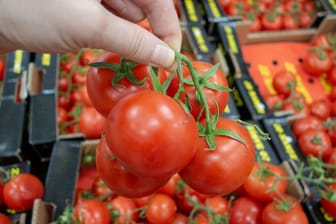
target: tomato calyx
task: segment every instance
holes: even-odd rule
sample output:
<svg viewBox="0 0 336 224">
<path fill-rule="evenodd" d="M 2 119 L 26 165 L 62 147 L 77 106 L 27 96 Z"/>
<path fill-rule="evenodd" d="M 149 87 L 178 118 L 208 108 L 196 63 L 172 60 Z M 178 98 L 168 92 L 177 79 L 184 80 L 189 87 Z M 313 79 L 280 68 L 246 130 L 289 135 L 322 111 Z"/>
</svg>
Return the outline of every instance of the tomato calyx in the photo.
<svg viewBox="0 0 336 224">
<path fill-rule="evenodd" d="M 110 62 L 98 62 L 90 63 L 89 66 L 97 68 L 109 69 L 115 72 L 115 74 L 112 79 L 112 86 L 115 87 L 120 87 L 119 81 L 125 78 L 133 84 L 141 86 L 146 82 L 146 78 L 143 78 L 145 79 L 139 81 L 136 77 L 132 71 L 132 69 L 138 65 L 138 63 L 129 60 L 125 58 L 121 57 L 121 61 L 120 64 L 118 64 Z"/>
<path fill-rule="evenodd" d="M 285 198 L 280 196 L 275 198 L 274 197 L 273 204 L 274 202 L 274 206 L 277 210 L 287 212 L 294 208 L 296 205 L 296 201 L 289 198 Z"/>
</svg>

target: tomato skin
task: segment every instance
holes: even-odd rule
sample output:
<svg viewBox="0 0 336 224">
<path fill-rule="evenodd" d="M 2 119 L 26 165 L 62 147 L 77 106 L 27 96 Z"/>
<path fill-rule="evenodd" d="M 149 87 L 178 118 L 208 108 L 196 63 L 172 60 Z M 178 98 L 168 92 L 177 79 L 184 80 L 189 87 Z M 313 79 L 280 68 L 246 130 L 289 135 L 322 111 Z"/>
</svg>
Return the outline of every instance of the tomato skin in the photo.
<svg viewBox="0 0 336 224">
<path fill-rule="evenodd" d="M 3 81 L 5 74 L 5 69 L 6 65 L 4 60 L 0 59 L 0 81 Z"/>
<path fill-rule="evenodd" d="M 84 224 L 98 224 L 96 223 L 103 224 L 108 224 L 110 223 L 110 219 L 109 212 L 107 208 L 104 203 L 95 199 L 88 199 L 88 200 L 81 201 L 83 202 L 77 204 L 74 209 L 74 215 L 77 221 L 78 220 L 82 220 L 81 223 Z"/>
<path fill-rule="evenodd" d="M 189 220 L 187 216 L 185 214 L 178 212 L 175 216 L 175 217 L 171 224 L 189 224 Z"/>
<path fill-rule="evenodd" d="M 332 201 L 329 200 L 323 197 L 321 197 L 320 203 L 321 201 L 321 205 L 325 210 L 325 211 L 335 219 L 336 219 L 336 202 Z M 336 189 L 336 184 L 332 184 L 328 186 L 332 189 L 331 190 L 335 191 Z"/>
<path fill-rule="evenodd" d="M 177 173 L 173 175 L 172 175 L 169 180 L 159 191 L 161 193 L 163 193 L 171 196 L 175 196 L 177 193 L 177 184 L 181 179 L 181 178 Z"/>
<path fill-rule="evenodd" d="M 122 224 L 124 224 L 131 223 L 137 220 L 138 216 L 137 208 L 135 203 L 132 199 L 121 196 L 117 196 L 108 203 L 108 209 L 118 211 L 118 215 L 116 219 L 112 221 L 115 223 Z"/>
<path fill-rule="evenodd" d="M 150 200 L 147 206 L 146 213 L 146 217 L 149 222 L 155 224 L 170 224 L 174 220 L 177 210 L 177 206 L 175 202 L 171 197 L 164 194 L 157 193 Z"/>
<path fill-rule="evenodd" d="M 80 63 L 82 66 L 86 66 L 90 64 L 91 62 L 92 64 L 101 53 L 102 55 L 102 51 L 101 50 L 91 49 L 84 49 L 80 58 Z"/>
<path fill-rule="evenodd" d="M 186 213 L 187 213 L 191 212 L 194 207 L 194 205 L 198 203 L 203 204 L 207 198 L 208 196 L 198 192 L 188 186 L 189 185 L 184 184 L 183 188 L 179 191 L 178 191 L 176 196 L 178 207 L 180 210 Z"/>
<path fill-rule="evenodd" d="M 284 97 L 288 97 L 291 93 L 292 90 L 295 89 L 296 85 L 296 80 L 294 75 L 290 72 L 286 70 L 281 70 L 275 74 L 273 79 L 272 80 L 272 85 L 275 90 L 279 95 L 283 95 Z"/>
<path fill-rule="evenodd" d="M 329 83 L 330 84 L 334 86 L 336 85 L 336 65 L 333 65 L 333 66 L 329 71 L 327 74 L 327 80 Z"/>
<path fill-rule="evenodd" d="M 57 84 L 58 86 L 58 90 L 63 91 L 61 92 L 66 92 L 70 86 L 69 82 L 68 77 L 64 76 L 65 77 L 59 77 L 58 80 Z"/>
<path fill-rule="evenodd" d="M 256 200 L 248 196 L 243 196 L 234 200 L 233 204 L 230 211 L 230 215 L 229 224 L 256 224 L 261 223 L 261 216 L 263 208 L 262 204 Z"/>
<path fill-rule="evenodd" d="M 63 122 L 66 122 L 68 118 L 68 114 L 67 110 L 61 107 L 57 107 L 57 123 L 59 124 Z"/>
<path fill-rule="evenodd" d="M 104 137 L 102 137 L 99 141 L 96 151 L 96 164 L 97 170 L 100 176 L 109 187 L 113 193 L 123 196 L 131 198 L 137 198 L 147 196 L 153 193 L 167 183 L 168 179 L 163 179 L 142 177 L 136 176 L 131 173 L 116 159 L 110 159 L 114 157 L 111 151 L 109 150 Z M 114 177 L 118 177 L 117 179 Z"/>
<path fill-rule="evenodd" d="M 298 16 L 299 18 L 299 24 L 300 28 L 306 28 L 310 26 L 311 24 L 312 26 L 313 19 L 311 15 L 305 11 L 301 11 L 303 12 L 299 12 Z"/>
<path fill-rule="evenodd" d="M 281 16 L 274 14 L 270 14 L 264 13 L 261 18 L 262 28 L 264 30 L 272 31 L 276 31 L 282 29 L 283 25 L 283 20 Z"/>
<path fill-rule="evenodd" d="M 200 137 L 198 141 L 198 146 L 196 154 L 190 163 L 179 173 L 182 179 L 193 189 L 201 193 L 211 195 L 224 195 L 232 192 L 240 186 L 245 181 L 252 169 L 255 161 L 255 149 L 251 138 L 244 126 L 233 120 L 222 117 L 218 119 L 217 128 L 221 128 L 229 130 L 240 136 L 245 142 L 245 144 L 227 136 L 215 136 L 216 148 L 213 150 L 208 150 L 208 145 L 204 137 Z M 243 162 L 244 166 L 240 166 Z"/>
<path fill-rule="evenodd" d="M 217 214 L 222 215 L 228 215 L 229 211 L 229 203 L 228 199 L 221 196 L 216 196 L 212 197 L 208 197 L 205 202 L 204 205 L 213 211 Z M 207 213 L 203 210 L 202 210 L 198 213 L 205 215 L 203 216 L 207 216 Z"/>
<path fill-rule="evenodd" d="M 71 106 L 70 103 L 70 102 L 66 95 L 59 95 L 57 99 L 58 107 L 61 107 L 65 109 L 65 110 L 69 110 Z"/>
<path fill-rule="evenodd" d="M 288 181 L 283 180 L 278 182 L 277 183 L 274 175 L 265 175 L 265 177 L 260 176 L 255 174 L 260 173 L 261 165 L 263 166 L 272 173 L 280 177 L 285 177 L 287 176 L 284 170 L 280 166 L 266 162 L 261 162 L 261 164 L 256 162 L 250 174 L 243 184 L 244 189 L 247 194 L 252 197 L 262 202 L 269 202 L 273 200 L 274 196 L 278 193 L 284 193 L 286 190 L 288 185 Z M 275 191 L 271 192 L 270 190 L 274 187 Z"/>
<path fill-rule="evenodd" d="M 283 18 L 283 23 L 284 29 L 289 30 L 291 30 L 298 29 L 300 25 L 299 21 L 295 19 L 292 15 L 288 14 L 289 15 L 284 15 Z"/>
<path fill-rule="evenodd" d="M 179 104 L 172 98 L 164 94 L 155 91 L 145 90 L 130 94 L 120 100 L 111 111 L 108 117 L 106 133 L 107 144 L 114 154 L 128 170 L 136 175 L 146 177 L 168 178 L 182 169 L 189 163 L 195 154 L 198 135 L 198 131 L 196 123 L 193 117 L 187 114 Z M 117 132 L 114 130 L 124 130 Z"/>
<path fill-rule="evenodd" d="M 223 91 L 215 90 L 205 87 L 203 89 L 209 108 L 211 114 L 215 114 L 218 110 L 221 115 L 228 103 L 229 91 Z M 197 102 L 196 93 L 196 88 L 194 85 L 190 85 L 184 84 L 184 93 L 187 95 L 191 105 L 191 113 L 196 120 L 199 116 L 201 118 L 205 118 L 205 111 L 200 115 L 202 110 L 202 106 Z M 219 69 L 218 69 L 212 77 L 207 80 L 209 82 L 215 84 L 219 86 L 228 87 L 228 83 L 224 73 Z M 200 61 L 193 61 L 192 63 L 193 67 L 197 70 L 201 77 L 213 66 L 211 63 Z M 176 75 L 167 90 L 167 94 L 173 97 L 179 89 L 179 79 L 177 75 Z M 189 70 L 185 64 L 182 68 L 183 77 L 187 79 L 191 79 L 191 75 Z M 180 98 L 182 102 L 186 102 L 186 97 L 182 93 Z"/>
<path fill-rule="evenodd" d="M 43 184 L 40 179 L 33 175 L 28 173 L 20 173 L 20 174 L 10 179 L 4 186 L 3 192 L 4 196 L 4 200 L 5 204 L 8 208 L 13 209 L 19 212 L 28 210 L 32 208 L 34 200 L 42 197 L 44 193 L 44 188 Z"/>
<path fill-rule="evenodd" d="M 332 68 L 333 64 L 333 60 L 330 52 L 320 48 L 318 52 L 314 50 L 309 50 L 303 61 L 302 65 L 304 70 L 305 71 L 309 74 L 315 77 L 319 77 L 330 70 Z"/>
<path fill-rule="evenodd" d="M 293 206 L 289 211 L 285 211 L 279 210 L 275 207 L 276 203 L 275 202 L 271 202 L 265 206 L 265 207 L 262 212 L 262 223 L 265 224 L 284 224 L 282 223 L 291 224 L 309 224 L 307 216 L 303 210 L 298 200 L 291 196 L 287 195 L 286 196 L 287 200 L 292 200 Z"/>
<path fill-rule="evenodd" d="M 321 156 L 321 158 L 325 161 L 328 159 L 332 152 L 332 144 L 330 138 L 326 132 L 325 130 L 309 130 L 301 134 L 299 138 L 298 139 L 298 144 L 300 149 L 304 155 L 311 155 L 317 157 Z"/>
<path fill-rule="evenodd" d="M 92 185 L 92 189 L 91 190 L 93 194 L 97 197 L 105 198 L 103 200 L 105 201 L 109 201 L 113 199 L 116 195 L 107 185 L 102 178 L 98 176 L 95 180 Z"/>
<path fill-rule="evenodd" d="M 1 180 L 0 183 L 0 205 L 1 207 L 4 203 L 4 192 L 3 194 L 4 188 L 4 184 Z"/>
<path fill-rule="evenodd" d="M 300 118 L 294 121 L 292 125 L 292 131 L 296 138 L 299 138 L 300 135 L 305 132 L 309 130 L 317 130 L 322 128 L 322 120 L 317 117 L 313 115 L 307 115 L 307 116 Z"/>
<path fill-rule="evenodd" d="M 83 133 L 86 139 L 95 139 L 100 137 L 106 125 L 106 118 L 99 113 L 94 107 L 83 107 L 83 109 L 80 115 L 79 122 L 78 120 L 79 128 L 80 132 Z"/>
<path fill-rule="evenodd" d="M 107 118 L 109 112 L 119 99 L 130 93 L 150 88 L 149 67 L 148 65 L 140 64 L 133 68 L 132 70 L 138 81 L 142 81 L 145 77 L 147 80 L 143 85 L 139 85 L 133 84 L 129 81 L 125 79 L 120 80 L 118 83 L 121 86 L 117 87 L 112 86 L 112 80 L 115 75 L 115 72 L 111 70 L 100 68 L 90 67 L 87 76 L 87 91 L 92 103 L 97 110 Z M 111 52 L 106 52 L 98 57 L 95 62 L 112 62 L 118 64 L 122 63 L 119 55 Z"/>
<path fill-rule="evenodd" d="M 12 224 L 12 222 L 9 217 L 4 214 L 0 213 L 0 223 L 3 224 Z"/>
<path fill-rule="evenodd" d="M 88 95 L 86 84 L 84 85 L 83 85 L 79 91 L 81 96 L 81 102 L 84 107 L 93 107 L 93 105 Z"/>
</svg>

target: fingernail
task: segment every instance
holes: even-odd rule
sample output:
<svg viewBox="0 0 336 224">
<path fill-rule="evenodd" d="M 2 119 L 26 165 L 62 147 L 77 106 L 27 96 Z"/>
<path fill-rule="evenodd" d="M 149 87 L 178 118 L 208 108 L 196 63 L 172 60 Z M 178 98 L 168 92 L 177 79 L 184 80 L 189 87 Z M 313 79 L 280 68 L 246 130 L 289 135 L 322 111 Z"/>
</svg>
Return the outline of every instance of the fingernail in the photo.
<svg viewBox="0 0 336 224">
<path fill-rule="evenodd" d="M 152 54 L 151 60 L 151 64 L 161 67 L 165 67 L 165 68 L 170 66 L 173 64 L 175 57 L 175 52 L 170 48 L 166 46 L 158 44 L 155 48 Z"/>
</svg>

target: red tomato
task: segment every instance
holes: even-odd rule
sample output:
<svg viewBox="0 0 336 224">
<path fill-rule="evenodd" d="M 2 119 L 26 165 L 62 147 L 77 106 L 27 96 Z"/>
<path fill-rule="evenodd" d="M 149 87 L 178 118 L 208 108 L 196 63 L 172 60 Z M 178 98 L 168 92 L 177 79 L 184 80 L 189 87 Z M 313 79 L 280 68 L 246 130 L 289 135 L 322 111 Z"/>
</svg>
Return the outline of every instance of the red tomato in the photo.
<svg viewBox="0 0 336 224">
<path fill-rule="evenodd" d="M 57 123 L 59 124 L 63 122 L 66 122 L 68 119 L 68 112 L 66 111 L 67 110 L 61 107 L 57 107 Z"/>
<path fill-rule="evenodd" d="M 310 113 L 308 108 L 306 104 L 304 96 L 300 93 L 296 91 L 294 91 L 290 96 L 283 101 L 282 107 L 281 109 L 286 111 L 290 111 L 295 114 L 301 113 L 302 114 L 308 114 Z"/>
<path fill-rule="evenodd" d="M 286 14 L 284 15 L 283 16 L 283 23 L 284 29 L 289 30 L 291 30 L 298 29 L 300 25 L 300 21 L 297 19 L 292 16 L 294 15 Z"/>
<path fill-rule="evenodd" d="M 88 200 L 81 201 L 83 202 L 77 204 L 74 209 L 74 216 L 76 220 L 83 224 L 98 224 L 96 223 L 103 224 L 109 224 L 110 222 L 110 217 L 109 212 L 107 208 L 104 203 L 95 199 L 88 199 Z"/>
<path fill-rule="evenodd" d="M 301 28 L 306 28 L 310 26 L 311 24 L 312 26 L 313 19 L 311 15 L 306 11 L 302 11 L 301 13 L 300 11 L 298 15 L 299 19 L 299 24 Z"/>
<path fill-rule="evenodd" d="M 220 215 L 225 216 L 223 215 L 228 215 L 229 211 L 229 203 L 228 199 L 221 196 L 216 196 L 212 197 L 208 197 L 205 202 L 205 206 L 215 213 L 216 215 Z M 202 214 L 205 216 L 208 214 L 203 210 L 201 210 L 198 212 Z"/>
<path fill-rule="evenodd" d="M 262 204 L 258 201 L 252 198 L 247 196 L 237 198 L 238 199 L 234 200 L 230 211 L 230 215 L 229 224 L 256 224 L 261 223 L 261 216 L 263 208 Z"/>
<path fill-rule="evenodd" d="M 69 52 L 67 53 L 61 54 L 60 59 L 60 68 L 61 72 L 68 73 L 70 72 L 75 63 L 75 53 Z"/>
<path fill-rule="evenodd" d="M 177 185 L 179 180 L 180 182 L 181 178 L 177 173 L 172 176 L 171 177 L 167 183 L 159 190 L 160 193 L 164 193 L 171 196 L 175 196 L 177 193 Z"/>
<path fill-rule="evenodd" d="M 64 108 L 65 110 L 69 110 L 71 106 L 70 103 L 70 102 L 66 95 L 62 94 L 64 95 L 59 95 L 57 100 L 58 106 Z"/>
<path fill-rule="evenodd" d="M 218 110 L 221 115 L 227 105 L 228 101 L 229 93 L 228 91 L 223 91 L 211 89 L 205 86 L 204 85 L 203 91 L 206 97 L 209 108 L 211 114 L 215 114 Z M 200 75 L 200 83 L 204 83 L 206 81 L 212 84 L 215 84 L 219 86 L 228 88 L 228 83 L 224 73 L 219 69 L 209 78 L 203 75 L 214 66 L 210 63 L 199 61 L 193 61 L 192 64 L 195 69 Z M 203 105 L 199 105 L 196 92 L 196 87 L 193 85 L 183 84 L 184 92 L 180 97 L 182 102 L 187 102 L 186 94 L 191 106 L 191 112 L 194 118 L 205 118 L 205 113 L 203 109 Z M 167 91 L 168 95 L 173 97 L 178 91 L 180 86 L 180 82 L 177 74 L 172 81 Z M 182 68 L 183 77 L 186 79 L 191 79 L 191 75 L 189 70 L 185 64 Z M 202 110 L 203 112 L 201 116 Z"/>
<path fill-rule="evenodd" d="M 313 39 L 311 44 L 312 46 L 321 47 L 325 49 L 331 49 L 332 44 L 331 42 L 336 36 L 334 33 L 323 33 L 325 34 L 320 34 L 315 36 Z"/>
<path fill-rule="evenodd" d="M 233 132 L 244 140 L 244 143 L 231 137 L 220 135 L 215 136 L 216 148 L 213 150 L 208 150 L 209 147 L 204 137 L 200 137 L 197 143 L 198 147 L 196 154 L 190 163 L 179 173 L 182 179 L 192 188 L 200 193 L 212 195 L 224 195 L 232 192 L 238 188 L 245 181 L 252 169 L 255 161 L 255 151 L 253 141 L 244 126 L 231 119 L 220 117 L 216 127 Z"/>
<path fill-rule="evenodd" d="M 281 110 L 283 104 L 283 100 L 282 97 L 276 94 L 277 95 L 272 95 L 265 97 L 265 101 L 269 109 L 273 111 L 277 111 Z"/>
<path fill-rule="evenodd" d="M 309 224 L 307 216 L 303 210 L 301 206 L 299 201 L 293 197 L 288 195 L 286 195 L 284 199 L 288 201 L 289 205 L 287 205 L 287 209 L 285 209 L 281 205 L 282 209 L 279 208 L 279 203 L 283 203 L 281 200 L 280 202 L 276 201 L 271 202 L 263 209 L 262 214 L 262 223 L 265 224 L 285 224 L 283 223 L 290 224 Z"/>
<path fill-rule="evenodd" d="M 118 216 L 114 218 L 113 223 L 124 224 L 132 223 L 136 221 L 138 218 L 138 214 L 137 207 L 135 203 L 132 199 L 121 196 L 117 196 L 108 203 L 108 206 L 109 210 L 113 211 L 117 211 Z"/>
<path fill-rule="evenodd" d="M 3 81 L 5 74 L 5 67 L 6 65 L 4 60 L 0 59 L 0 81 Z"/>
<path fill-rule="evenodd" d="M 164 94 L 150 90 L 145 90 L 129 94 L 124 97 L 114 106 L 109 115 L 107 120 L 106 139 L 109 147 L 113 153 L 129 171 L 139 176 L 155 177 L 160 178 L 168 178 L 182 169 L 189 163 L 195 154 L 198 135 L 198 131 L 196 123 L 192 116 L 188 115 L 179 104 L 172 98 Z"/>
<path fill-rule="evenodd" d="M 330 102 L 325 99 L 319 99 L 321 100 L 316 100 L 312 102 L 309 106 L 310 108 L 310 114 L 317 117 L 323 121 L 327 120 L 330 116 L 331 112 L 331 106 Z"/>
<path fill-rule="evenodd" d="M 97 110 L 102 114 L 107 117 L 111 109 L 116 103 L 120 99 L 126 95 L 133 92 L 137 92 L 137 91 L 151 88 L 151 82 L 149 66 L 144 64 L 139 64 L 130 70 L 139 82 L 146 79 L 145 83 L 142 85 L 138 85 L 131 82 L 124 78 L 117 82 L 118 86 L 113 86 L 112 81 L 115 76 L 116 72 L 108 69 L 91 67 L 90 68 L 87 75 L 87 91 L 92 103 Z M 111 63 L 120 64 L 121 62 L 120 55 L 108 52 L 99 56 L 95 62 L 107 62 Z M 127 68 L 122 66 L 122 71 L 126 72 Z"/>
<path fill-rule="evenodd" d="M 1 207 L 4 203 L 4 195 L 3 193 L 4 189 L 4 184 L 1 180 L 0 183 L 0 205 Z"/>
<path fill-rule="evenodd" d="M 316 5 L 315 1 L 305 1 L 302 3 L 303 9 L 303 11 L 307 12 L 311 12 L 313 13 L 317 11 L 316 9 Z"/>
<path fill-rule="evenodd" d="M 244 2 L 238 1 L 233 1 L 226 9 L 225 7 L 225 11 L 229 16 L 233 16 L 242 15 L 245 11 L 247 7 L 247 6 Z"/>
<path fill-rule="evenodd" d="M 106 122 L 106 118 L 99 113 L 94 107 L 84 107 L 80 115 L 79 122 L 78 120 L 79 128 L 80 132 L 83 133 L 86 139 L 96 139 L 100 137 L 102 133 L 105 128 Z"/>
<path fill-rule="evenodd" d="M 300 149 L 304 155 L 311 155 L 316 157 L 320 157 L 325 161 L 328 159 L 332 152 L 332 144 L 329 135 L 325 132 L 327 131 L 323 130 L 319 129 L 320 130 L 309 130 L 301 134 L 299 138 L 298 139 L 298 144 Z"/>
<path fill-rule="evenodd" d="M 182 210 L 183 212 L 187 213 L 191 212 L 195 205 L 196 204 L 202 204 L 204 203 L 208 196 L 207 196 L 196 191 L 191 188 L 183 182 L 182 181 L 182 186 L 180 190 L 178 191 L 176 196 L 177 200 L 178 208 Z"/>
<path fill-rule="evenodd" d="M 74 89 L 70 92 L 69 101 L 71 107 L 72 107 L 76 105 L 80 105 L 84 104 L 82 102 L 82 97 L 81 90 L 79 89 Z"/>
<path fill-rule="evenodd" d="M 91 49 L 84 49 L 80 58 L 80 64 L 83 66 L 87 66 L 89 64 L 94 62 L 99 55 L 103 53 L 101 50 Z"/>
<path fill-rule="evenodd" d="M 286 173 L 280 166 L 266 162 L 262 162 L 260 163 L 255 163 L 255 164 L 250 174 L 243 184 L 244 189 L 247 194 L 252 197 L 260 201 L 264 202 L 268 202 L 272 201 L 275 195 L 279 193 L 284 193 L 286 190 L 288 185 L 288 181 L 283 180 L 279 181 L 275 177 L 287 177 Z"/>
<path fill-rule="evenodd" d="M 304 57 L 302 65 L 304 70 L 305 71 L 310 75 L 311 75 L 315 77 L 319 77 L 330 70 L 332 68 L 333 64 L 333 60 L 330 52 L 321 48 L 314 48 L 309 50 L 308 49 L 307 55 Z"/>
<path fill-rule="evenodd" d="M 126 169 L 121 164 L 117 159 L 112 159 L 114 158 L 112 152 L 109 150 L 104 137 L 103 136 L 100 140 L 96 150 L 96 166 L 100 176 L 113 192 L 122 196 L 136 198 L 147 196 L 153 193 L 167 183 L 168 179 L 151 178 L 135 176 Z"/>
<path fill-rule="evenodd" d="M 86 84 L 84 85 L 83 85 L 79 91 L 81 96 L 81 102 L 84 107 L 93 107 L 93 105 L 88 95 Z"/>
<path fill-rule="evenodd" d="M 172 223 L 175 217 L 177 210 L 177 206 L 175 202 L 171 197 L 164 194 L 157 193 L 150 200 L 147 206 L 146 212 L 146 216 L 147 220 L 151 223 L 160 224 L 168 224 Z"/>
<path fill-rule="evenodd" d="M 318 130 L 322 128 L 322 123 L 321 119 L 317 118 L 317 117 L 312 115 L 308 115 L 308 116 L 303 117 L 295 120 L 292 125 L 292 129 L 293 133 L 296 137 L 297 139 L 303 133 L 309 130 Z"/>
<path fill-rule="evenodd" d="M 68 89 L 70 85 L 69 82 L 68 77 L 64 76 L 59 78 L 58 79 L 58 90 L 63 91 L 61 92 L 66 92 Z"/>
<path fill-rule="evenodd" d="M 82 68 L 78 68 L 78 70 L 72 75 L 71 80 L 73 84 L 84 85 L 86 81 L 87 73 L 88 68 L 84 68 L 80 67 Z"/>
<path fill-rule="evenodd" d="M 328 71 L 327 76 L 327 81 L 328 81 L 330 85 L 335 86 L 336 86 L 336 64 L 334 64 L 332 68 Z"/>
<path fill-rule="evenodd" d="M 284 95 L 282 96 L 286 97 L 290 96 L 291 92 L 296 88 L 296 80 L 294 74 L 286 70 L 279 70 L 274 76 L 272 80 L 272 85 L 275 90 L 279 95 Z"/>
<path fill-rule="evenodd" d="M 320 203 L 321 201 L 321 206 L 323 207 L 325 211 L 335 219 L 336 219 L 336 202 L 323 197 L 321 197 Z M 329 187 L 332 191 L 336 191 L 336 184 L 333 184 L 329 185 Z"/>
<path fill-rule="evenodd" d="M 300 2 L 296 0 L 287 0 L 289 1 L 285 1 L 287 2 L 283 4 L 285 4 L 285 9 L 286 7 L 287 12 L 293 13 L 302 11 L 302 6 L 301 2 Z"/>
<path fill-rule="evenodd" d="M 4 214 L 0 213 L 0 223 L 3 224 L 12 224 L 12 222 L 9 217 Z"/>
<path fill-rule="evenodd" d="M 276 13 L 266 13 L 261 16 L 261 21 L 263 29 L 263 30 L 274 31 L 279 30 L 283 28 L 283 20 L 282 16 L 281 16 Z"/>
<path fill-rule="evenodd" d="M 175 216 L 175 217 L 171 224 L 189 224 L 189 220 L 187 216 L 185 214 L 178 212 Z"/>
<path fill-rule="evenodd" d="M 91 190 L 93 194 L 97 197 L 101 198 L 105 201 L 109 201 L 115 197 L 116 195 L 108 186 L 100 176 L 98 176 L 94 181 L 92 185 L 92 189 Z"/>
<path fill-rule="evenodd" d="M 224 11 L 233 3 L 233 0 L 218 0 L 219 5 L 221 6 Z"/>
<path fill-rule="evenodd" d="M 40 179 L 33 175 L 28 173 L 20 173 L 20 174 L 10 179 L 4 186 L 3 192 L 4 194 L 4 201 L 7 207 L 11 209 L 15 210 L 19 212 L 26 211 L 32 208 L 34 200 L 42 197 L 44 193 L 44 188 L 43 184 Z"/>
</svg>

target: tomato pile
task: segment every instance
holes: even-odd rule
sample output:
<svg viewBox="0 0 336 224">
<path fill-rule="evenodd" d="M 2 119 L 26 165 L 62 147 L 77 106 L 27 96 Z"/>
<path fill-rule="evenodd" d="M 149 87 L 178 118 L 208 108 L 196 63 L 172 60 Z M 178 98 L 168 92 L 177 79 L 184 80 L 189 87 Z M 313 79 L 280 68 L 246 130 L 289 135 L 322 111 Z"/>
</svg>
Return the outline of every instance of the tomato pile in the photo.
<svg viewBox="0 0 336 224">
<path fill-rule="evenodd" d="M 234 0 L 219 0 L 218 2 L 228 16 L 241 16 L 243 20 L 251 21 L 251 32 L 285 30 L 290 30 L 310 27 L 316 14 L 319 10 L 319 7 L 314 0 L 266 0 L 256 1 Z"/>
<path fill-rule="evenodd" d="M 44 186 L 40 179 L 34 175 L 29 173 L 21 173 L 11 178 L 8 180 L 4 180 L 0 182 L 0 206 L 4 208 L 6 211 L 10 211 L 9 214 L 13 214 L 22 212 L 26 212 L 33 208 L 33 204 L 35 199 L 41 199 L 44 193 Z M 11 223 L 9 216 L 4 213 L 0 213 L 0 223 L 7 224 Z"/>
</svg>

